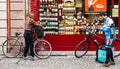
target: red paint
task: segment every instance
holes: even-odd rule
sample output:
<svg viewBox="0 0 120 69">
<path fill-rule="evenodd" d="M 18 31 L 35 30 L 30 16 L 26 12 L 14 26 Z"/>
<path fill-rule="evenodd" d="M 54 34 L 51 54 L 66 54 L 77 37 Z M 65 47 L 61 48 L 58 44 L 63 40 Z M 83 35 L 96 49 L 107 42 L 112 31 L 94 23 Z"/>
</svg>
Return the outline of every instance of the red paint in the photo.
<svg viewBox="0 0 120 69">
<path fill-rule="evenodd" d="M 46 35 L 45 38 L 47 40 L 51 43 L 52 46 L 54 51 L 74 51 L 75 46 L 87 36 L 88 35 L 81 34 L 79 35 Z M 120 44 L 120 43 L 119 43 L 115 41 L 113 44 L 116 48 L 116 50 L 120 50 L 120 46 L 119 48 Z M 96 50 L 96 47 L 92 41 L 90 41 L 91 47 L 90 45 L 90 50 Z M 103 39 L 98 38 L 94 36 L 93 38 L 92 36 L 92 38 L 97 40 L 101 46 L 102 42 L 103 44 Z M 104 35 L 100 35 L 98 36 L 102 36 Z"/>
<path fill-rule="evenodd" d="M 119 14 L 118 12 L 119 15 L 118 20 L 118 26 L 119 32 L 120 30 L 120 0 L 118 0 L 118 2 L 119 8 L 118 6 L 119 10 Z M 119 33 L 119 38 L 120 36 L 120 32 Z"/>
<path fill-rule="evenodd" d="M 30 0 L 30 2 L 31 12 L 34 13 L 35 16 L 34 19 L 36 21 L 40 20 L 39 19 L 39 0 Z"/>
<path fill-rule="evenodd" d="M 62 2 L 62 0 L 56 0 L 55 1 L 57 4 L 61 4 Z"/>
</svg>

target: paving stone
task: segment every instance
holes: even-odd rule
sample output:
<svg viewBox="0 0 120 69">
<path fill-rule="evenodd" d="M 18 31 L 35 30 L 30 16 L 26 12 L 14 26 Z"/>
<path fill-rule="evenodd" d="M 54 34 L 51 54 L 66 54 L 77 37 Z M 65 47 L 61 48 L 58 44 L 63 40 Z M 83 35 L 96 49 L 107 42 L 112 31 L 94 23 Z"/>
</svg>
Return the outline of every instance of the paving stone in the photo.
<svg viewBox="0 0 120 69">
<path fill-rule="evenodd" d="M 95 62 L 95 56 L 85 56 L 81 58 L 79 58 L 79 59 L 73 56 L 51 56 L 50 58 L 46 59 L 37 59 L 34 61 L 29 60 L 29 58 L 26 60 L 21 59 L 17 65 L 16 62 L 21 58 L 7 58 L 1 57 L 2 60 L 0 62 L 0 69 L 104 69 L 102 68 L 107 69 L 120 69 L 120 56 L 116 58 L 115 59 L 116 65 L 115 65 L 108 67 L 102 67 L 104 66 L 100 63 Z"/>
</svg>

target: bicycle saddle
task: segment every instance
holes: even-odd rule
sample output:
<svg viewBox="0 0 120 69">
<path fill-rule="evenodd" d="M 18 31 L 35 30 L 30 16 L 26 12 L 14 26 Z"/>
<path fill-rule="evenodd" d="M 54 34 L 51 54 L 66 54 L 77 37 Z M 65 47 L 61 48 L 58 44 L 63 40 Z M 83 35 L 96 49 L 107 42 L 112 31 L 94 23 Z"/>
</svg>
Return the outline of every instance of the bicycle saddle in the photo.
<svg viewBox="0 0 120 69">
<path fill-rule="evenodd" d="M 15 32 L 15 36 L 17 36 L 17 37 L 21 34 L 23 33 L 20 32 Z"/>
</svg>

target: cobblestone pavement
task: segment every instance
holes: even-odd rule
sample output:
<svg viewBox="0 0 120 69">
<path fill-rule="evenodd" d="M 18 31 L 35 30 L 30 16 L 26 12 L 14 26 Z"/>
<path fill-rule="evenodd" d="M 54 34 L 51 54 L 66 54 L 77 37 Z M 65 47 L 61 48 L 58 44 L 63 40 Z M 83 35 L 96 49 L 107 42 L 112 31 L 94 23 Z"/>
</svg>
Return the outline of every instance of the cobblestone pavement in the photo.
<svg viewBox="0 0 120 69">
<path fill-rule="evenodd" d="M 120 69 L 120 56 L 116 58 L 115 59 L 116 65 L 115 65 L 108 67 L 102 67 L 104 66 L 100 63 L 95 62 L 95 56 L 85 56 L 82 58 L 78 58 L 80 59 L 73 57 L 75 56 L 51 56 L 50 58 L 46 59 L 36 59 L 35 61 L 25 60 L 21 59 L 19 63 L 17 64 L 16 62 L 21 58 L 7 58 L 1 57 L 0 64 L 0 69 Z"/>
</svg>

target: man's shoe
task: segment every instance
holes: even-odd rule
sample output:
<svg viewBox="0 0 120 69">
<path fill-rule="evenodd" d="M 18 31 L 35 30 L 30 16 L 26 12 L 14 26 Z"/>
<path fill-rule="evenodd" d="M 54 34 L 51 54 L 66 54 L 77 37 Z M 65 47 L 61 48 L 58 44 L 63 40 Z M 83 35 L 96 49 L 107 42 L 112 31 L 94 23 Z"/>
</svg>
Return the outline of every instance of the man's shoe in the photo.
<svg viewBox="0 0 120 69">
<path fill-rule="evenodd" d="M 110 65 L 115 65 L 115 62 L 111 62 Z"/>
<path fill-rule="evenodd" d="M 27 60 L 27 57 L 23 57 L 24 60 Z"/>
<path fill-rule="evenodd" d="M 104 63 L 103 66 L 105 67 L 109 67 L 111 65 L 107 64 Z"/>
<path fill-rule="evenodd" d="M 36 59 L 33 57 L 31 57 L 30 60 L 33 61 Z"/>
</svg>

